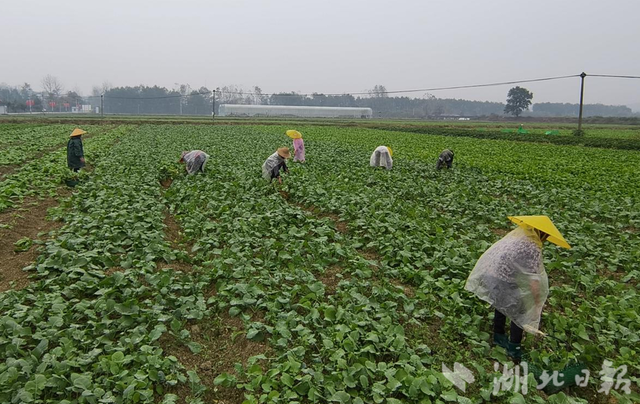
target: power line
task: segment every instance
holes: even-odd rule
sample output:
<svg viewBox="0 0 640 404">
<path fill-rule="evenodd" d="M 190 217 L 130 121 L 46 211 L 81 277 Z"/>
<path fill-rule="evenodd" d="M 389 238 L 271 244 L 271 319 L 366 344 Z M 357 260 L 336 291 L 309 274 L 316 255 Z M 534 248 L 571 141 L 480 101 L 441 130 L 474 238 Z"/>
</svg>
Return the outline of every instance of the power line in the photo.
<svg viewBox="0 0 640 404">
<path fill-rule="evenodd" d="M 398 94 L 422 92 L 428 92 L 450 90 L 480 88 L 527 83 L 540 82 L 580 77 L 579 73 L 574 75 L 556 76 L 531 79 L 489 83 L 428 88 L 401 90 L 382 91 L 381 94 Z M 237 91 L 222 91 L 218 89 L 214 91 L 224 94 L 231 94 L 253 96 L 258 96 L 297 97 L 330 96 L 334 97 L 348 95 L 370 95 L 372 92 L 360 92 L 326 93 L 313 93 L 309 94 L 297 93 L 261 93 Z M 105 99 L 124 100 L 155 100 L 164 99 L 183 98 L 195 96 L 210 95 L 211 91 L 186 94 L 177 94 L 153 97 L 149 96 L 139 97 L 111 96 L 105 93 Z M 588 74 L 587 77 L 617 78 L 634 79 L 640 79 L 640 76 L 626 75 L 594 74 Z M 88 96 L 87 99 L 93 96 Z"/>
<path fill-rule="evenodd" d="M 579 77 L 579 75 L 568 75 L 564 76 L 548 77 L 532 79 L 490 83 L 454 86 L 446 87 L 440 87 L 417 89 L 384 91 L 380 93 L 386 94 L 395 94 L 421 92 L 461 89 L 477 88 L 506 85 L 557 80 L 575 77 Z M 276 96 L 285 97 L 289 96 L 294 97 L 307 97 L 316 95 L 331 96 L 356 95 L 370 95 L 370 92 L 355 92 L 333 93 L 313 93 L 309 94 L 295 93 L 261 93 L 238 91 L 227 91 L 215 90 L 224 94 L 232 94 L 256 96 Z M 174 98 L 189 97 L 199 95 L 209 95 L 211 92 L 201 92 L 184 95 L 170 95 L 154 97 L 139 97 L 105 96 L 105 98 L 113 99 L 134 100 L 169 99 Z"/>
<path fill-rule="evenodd" d="M 617 78 L 636 79 L 640 79 L 640 76 L 622 75 L 618 75 L 600 74 L 587 74 L 587 77 L 598 77 L 613 78 Z"/>
<path fill-rule="evenodd" d="M 575 77 L 579 77 L 579 75 L 568 75 L 564 76 L 548 77 L 542 78 L 501 82 L 480 84 L 454 86 L 446 87 L 440 87 L 417 89 L 401 90 L 383 91 L 380 93 L 389 94 L 393 94 L 419 92 L 424 92 L 445 90 L 462 89 L 487 87 L 525 83 L 546 81 L 563 79 Z M 311 96 L 316 95 L 331 96 L 354 95 L 370 95 L 370 92 L 356 92 L 334 93 L 314 93 L 310 94 L 292 93 L 290 94 L 284 93 L 259 94 L 248 92 L 242 92 L 222 91 L 223 93 L 230 94 L 256 95 L 269 96 Z"/>
<path fill-rule="evenodd" d="M 579 73 L 573 75 L 569 75 L 510 81 L 489 83 L 427 88 L 417 89 L 399 90 L 383 91 L 382 94 L 397 94 L 421 92 L 428 92 L 449 90 L 479 88 L 527 83 L 550 81 L 571 78 L 580 77 Z M 227 91 L 215 90 L 224 94 L 248 95 L 253 96 L 267 96 L 290 97 L 307 97 L 316 95 L 329 96 L 358 95 L 370 95 L 370 92 L 354 92 L 332 93 L 270 93 L 261 93 L 237 91 Z M 197 95 L 209 95 L 211 92 L 199 92 L 199 93 L 184 95 L 172 95 L 156 97 L 122 97 L 112 96 L 106 97 L 112 99 L 137 99 L 144 100 L 189 97 Z M 640 76 L 624 75 L 593 74 L 586 75 L 592 77 L 615 78 L 640 79 Z"/>
<path fill-rule="evenodd" d="M 575 77 L 579 77 L 579 75 L 569 75 L 563 76 L 552 77 L 533 79 L 502 82 L 482 84 L 467 85 L 446 87 L 440 87 L 424 89 L 404 90 L 393 91 L 389 91 L 383 92 L 389 94 L 402 93 L 419 92 L 423 92 L 445 90 L 476 88 L 496 86 L 516 84 L 524 83 L 537 82 L 556 80 Z"/>
</svg>

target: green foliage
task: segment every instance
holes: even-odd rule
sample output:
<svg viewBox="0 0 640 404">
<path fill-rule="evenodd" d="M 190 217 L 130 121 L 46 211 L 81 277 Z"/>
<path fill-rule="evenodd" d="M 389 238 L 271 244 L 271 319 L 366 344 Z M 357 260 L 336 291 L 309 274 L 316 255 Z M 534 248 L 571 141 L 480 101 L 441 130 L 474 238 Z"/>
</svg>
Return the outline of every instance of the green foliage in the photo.
<svg viewBox="0 0 640 404">
<path fill-rule="evenodd" d="M 31 247 L 33 245 L 33 241 L 31 238 L 27 237 L 23 237 L 14 243 L 14 251 L 17 252 L 21 252 L 28 251 Z"/>
<path fill-rule="evenodd" d="M 23 125 L 13 130 L 9 131 L 0 136 L 0 146 L 2 150 L 0 157 L 0 166 L 7 165 L 14 165 L 19 164 L 35 156 L 40 152 L 44 152 L 48 149 L 64 146 L 69 138 L 69 135 L 74 128 L 72 125 L 46 126 L 39 126 Z"/>
<path fill-rule="evenodd" d="M 330 402 L 345 403 L 451 402 L 545 402 L 532 386 L 527 396 L 511 392 L 492 397 L 493 361 L 505 359 L 503 350 L 490 347 L 490 307 L 464 291 L 464 282 L 476 259 L 511 226 L 505 216 L 515 214 L 549 214 L 574 248 L 567 251 L 546 245 L 544 257 L 552 288 L 542 319 L 543 330 L 558 339 L 523 342 L 532 362 L 544 369 L 561 369 L 577 360 L 587 362 L 594 376 L 604 358 L 629 366 L 634 375 L 640 370 L 637 358 L 640 329 L 637 264 L 640 245 L 636 232 L 640 224 L 638 154 L 632 151 L 574 147 L 363 129 L 309 126 L 298 128 L 304 134 L 308 162 L 291 166 L 282 186 L 263 182 L 259 168 L 266 157 L 283 142 L 284 126 L 213 126 L 145 125 L 116 132 L 119 143 L 95 144 L 95 169 L 57 213 L 66 223 L 30 269 L 34 276 L 29 288 L 0 294 L 0 402 L 53 401 L 75 403 L 120 402 L 176 402 L 178 398 L 167 390 L 181 382 L 190 388 L 193 402 L 203 402 L 206 384 L 242 390 L 248 403 Z M 195 321 L 212 326 L 219 315 L 239 318 L 244 328 L 230 339 L 265 348 L 264 352 L 206 379 L 195 369 L 185 370 L 174 355 L 160 347 L 165 334 L 185 345 L 195 355 L 205 355 L 206 348 L 192 340 L 187 324 Z M 163 220 L 168 208 L 190 244 L 194 272 L 185 273 L 161 266 L 182 254 L 166 242 Z M 182 150 L 200 148 L 211 155 L 205 174 L 186 177 L 175 163 Z M 457 360 L 473 370 L 477 383 L 463 394 L 440 373 L 442 362 L 450 366 Z M 381 143 L 394 147 L 394 167 L 392 171 L 371 170 L 367 163 L 372 150 Z M 434 169 L 436 157 L 444 147 L 456 150 L 454 169 L 441 173 Z M 157 180 L 172 177 L 172 186 L 164 190 Z M 548 397 L 558 402 L 576 391 Z M 346 230 L 335 223 L 334 218 L 346 222 Z"/>
<path fill-rule="evenodd" d="M 41 197 L 54 195 L 59 185 L 70 179 L 83 180 L 89 176 L 84 169 L 78 173 L 74 173 L 67 168 L 66 161 L 66 150 L 63 146 L 32 160 L 28 160 L 18 167 L 15 172 L 4 177 L 0 183 L 0 212 L 17 204 L 26 196 L 34 196 Z M 110 149 L 111 145 L 130 128 L 122 126 L 116 129 L 109 128 L 102 134 L 102 130 L 98 130 L 95 136 L 84 141 L 85 158 L 90 163 L 99 158 Z M 65 133 L 66 140 L 73 127 L 66 125 L 61 125 L 62 129 L 57 128 L 44 130 L 44 132 Z"/>
<path fill-rule="evenodd" d="M 389 125 L 379 126 L 373 125 L 372 128 L 393 131 L 452 137 L 468 137 L 477 139 L 502 140 L 521 142 L 529 142 L 560 145 L 567 146 L 581 146 L 610 149 L 631 150 L 640 151 L 640 139 L 632 138 L 600 137 L 574 136 L 548 136 L 543 133 L 529 133 L 524 136 L 519 133 L 513 133 L 513 131 L 504 132 L 463 128 L 430 127 L 428 126 L 399 126 Z"/>
</svg>

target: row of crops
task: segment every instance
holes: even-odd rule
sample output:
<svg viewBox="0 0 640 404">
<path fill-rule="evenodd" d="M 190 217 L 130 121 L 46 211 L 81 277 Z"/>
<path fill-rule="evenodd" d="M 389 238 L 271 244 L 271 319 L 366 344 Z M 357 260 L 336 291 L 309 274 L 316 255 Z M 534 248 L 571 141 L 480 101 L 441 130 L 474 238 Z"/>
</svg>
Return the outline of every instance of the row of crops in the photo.
<svg viewBox="0 0 640 404">
<path fill-rule="evenodd" d="M 14 153 L 12 157 L 5 160 L 14 162 L 3 166 L 11 169 L 0 180 L 0 213 L 10 208 L 20 204 L 24 197 L 29 196 L 40 197 L 48 195 L 54 196 L 58 187 L 72 174 L 66 167 L 66 150 L 65 145 L 74 126 L 62 125 L 51 128 L 43 127 L 21 129 L 18 137 L 25 137 L 25 142 L 30 146 L 20 149 L 19 153 L 13 148 L 0 150 L 1 154 Z M 97 137 L 85 140 L 85 152 L 88 158 L 93 160 L 98 158 L 124 133 L 130 128 L 122 125 L 116 129 L 108 126 L 104 127 L 87 128 Z M 87 176 L 86 172 L 80 175 Z"/>
<path fill-rule="evenodd" d="M 54 215 L 65 224 L 45 245 L 33 267 L 30 287 L 0 294 L 0 402 L 113 402 L 329 402 L 352 403 L 447 402 L 606 402 L 610 397 L 596 392 L 601 382 L 595 377 L 604 360 L 626 367 L 635 392 L 639 389 L 640 364 L 637 359 L 640 328 L 638 281 L 640 206 L 638 197 L 640 158 L 637 152 L 448 137 L 351 128 L 303 127 L 308 163 L 293 165 L 282 186 L 266 184 L 259 175 L 263 159 L 288 141 L 278 126 L 203 126 L 145 125 L 112 127 L 86 141 L 87 159 L 94 168 Z M 542 318 L 542 330 L 555 338 L 524 340 L 532 365 L 557 370 L 577 360 L 587 364 L 593 375 L 587 386 L 545 396 L 530 376 L 528 393 L 512 389 L 494 394 L 495 363 L 507 362 L 503 349 L 490 347 L 490 309 L 464 290 L 464 282 L 478 257 L 510 227 L 506 215 L 548 214 L 575 248 L 566 251 L 546 246 L 545 260 L 552 290 Z M 0 183 L 0 190 L 18 189 L 4 204 L 16 204 L 27 191 L 42 196 L 59 186 L 65 155 L 59 150 L 45 156 L 45 163 L 22 169 Z M 205 175 L 185 176 L 176 161 L 182 150 L 203 149 L 212 156 Z M 472 370 L 476 380 L 463 392 L 442 374 L 442 363 L 450 367 L 457 361 Z M 394 149 L 394 169 L 390 172 L 368 168 L 369 153 L 381 143 Z M 237 354 L 239 365 L 216 365 L 216 346 L 250 351 L 250 357 Z M 456 151 L 455 170 L 438 172 L 434 168 L 436 156 L 445 147 Z M 169 241 L 168 217 L 180 226 L 179 243 Z M 614 390 L 609 395 L 620 402 L 631 402 L 639 397 Z M 229 323 L 239 324 L 239 331 L 230 337 L 220 331 Z M 160 184 L 168 179 L 174 180 L 167 189 Z M 202 365 L 213 362 L 214 372 Z"/>
</svg>

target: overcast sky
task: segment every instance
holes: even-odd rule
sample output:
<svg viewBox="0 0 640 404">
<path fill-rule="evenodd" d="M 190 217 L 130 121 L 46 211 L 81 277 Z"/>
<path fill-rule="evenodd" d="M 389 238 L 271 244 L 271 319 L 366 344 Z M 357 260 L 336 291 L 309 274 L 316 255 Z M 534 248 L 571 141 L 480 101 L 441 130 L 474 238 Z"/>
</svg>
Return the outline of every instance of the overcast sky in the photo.
<svg viewBox="0 0 640 404">
<path fill-rule="evenodd" d="M 337 93 L 365 91 L 380 83 L 390 90 L 398 90 L 475 84 L 586 73 L 640 75 L 640 0 L 399 0 L 393 1 L 361 0 L 227 0 L 127 0 L 92 1 L 88 0 L 19 0 L 1 2 L 0 11 L 1 40 L 0 81 L 14 86 L 26 82 L 40 90 L 42 77 L 48 73 L 59 78 L 67 90 L 77 88 L 87 95 L 93 86 L 109 80 L 114 86 L 155 84 L 171 88 L 180 83 L 212 88 L 232 84 L 246 88 L 259 85 L 265 93 L 285 91 Z M 640 80 L 586 78 L 586 103 L 625 104 L 640 107 Z M 534 102 L 579 102 L 579 78 L 556 81 L 522 85 L 534 93 Z M 432 92 L 436 97 L 504 101 L 510 85 L 490 88 Z"/>
</svg>

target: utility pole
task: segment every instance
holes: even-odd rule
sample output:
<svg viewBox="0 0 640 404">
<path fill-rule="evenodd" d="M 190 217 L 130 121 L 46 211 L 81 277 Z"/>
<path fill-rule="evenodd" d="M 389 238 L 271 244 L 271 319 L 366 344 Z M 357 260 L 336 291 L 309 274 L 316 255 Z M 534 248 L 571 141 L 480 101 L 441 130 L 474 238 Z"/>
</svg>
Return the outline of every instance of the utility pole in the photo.
<svg viewBox="0 0 640 404">
<path fill-rule="evenodd" d="M 212 90 L 212 120 L 215 120 L 215 90 Z"/>
<path fill-rule="evenodd" d="M 104 94 L 105 93 L 101 94 L 101 105 L 100 109 L 101 117 L 104 117 Z"/>
<path fill-rule="evenodd" d="M 582 125 L 583 109 L 583 105 L 584 85 L 584 80 L 587 75 L 587 74 L 583 72 L 580 74 L 581 80 L 581 86 L 580 99 L 579 114 L 578 131 L 581 131 Z"/>
</svg>

